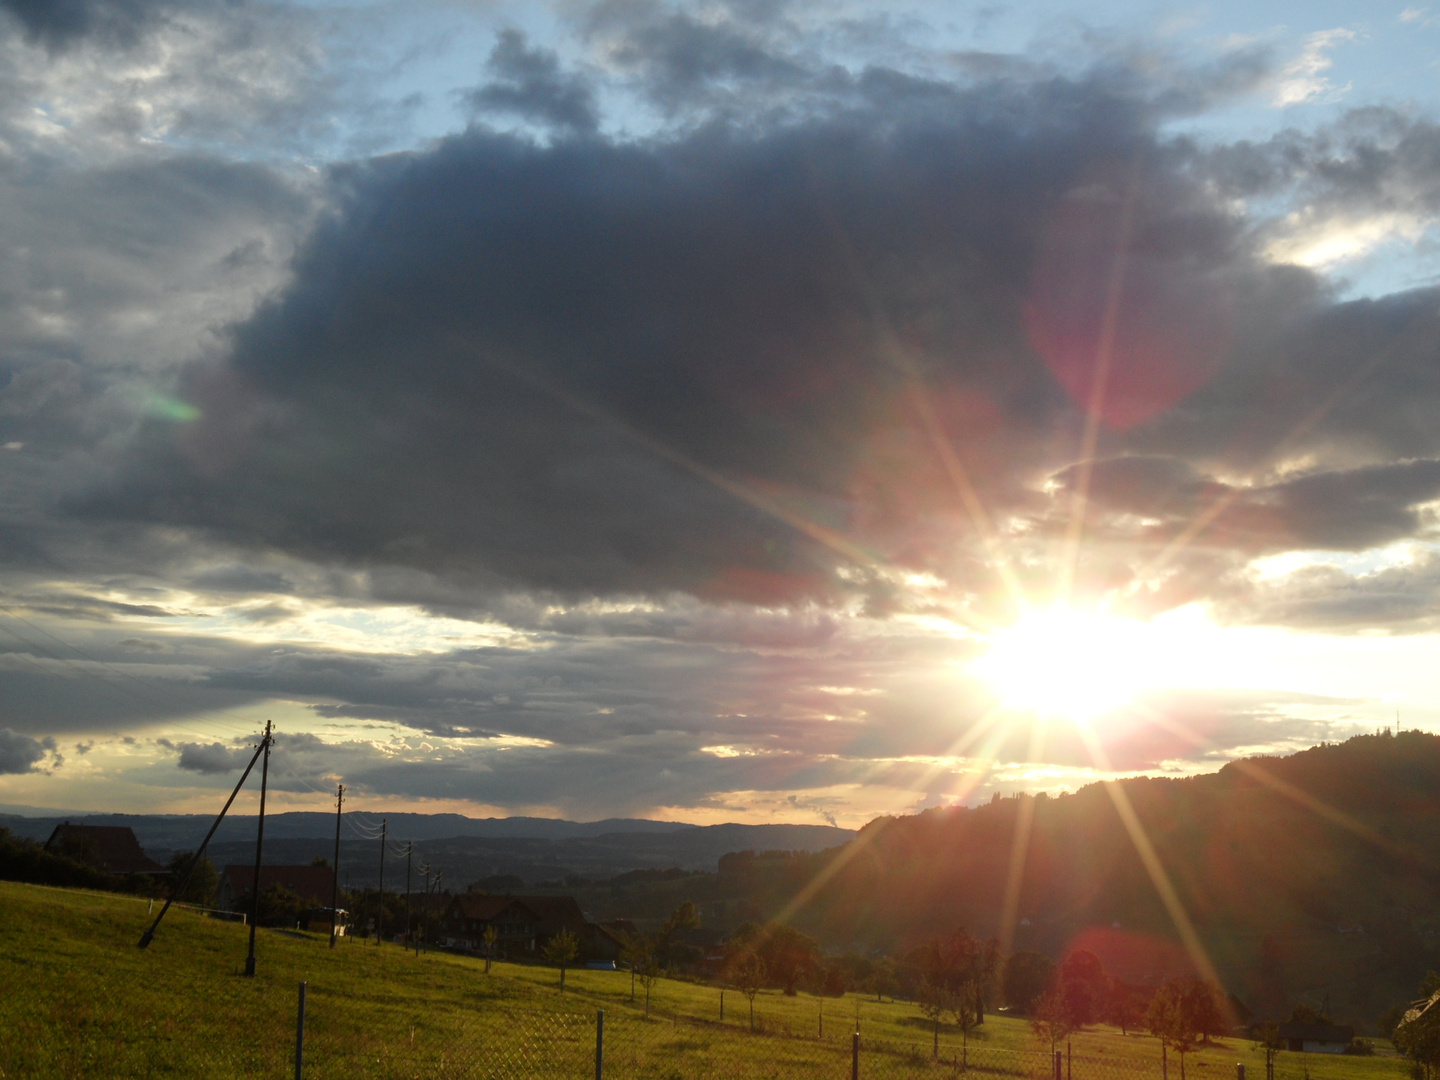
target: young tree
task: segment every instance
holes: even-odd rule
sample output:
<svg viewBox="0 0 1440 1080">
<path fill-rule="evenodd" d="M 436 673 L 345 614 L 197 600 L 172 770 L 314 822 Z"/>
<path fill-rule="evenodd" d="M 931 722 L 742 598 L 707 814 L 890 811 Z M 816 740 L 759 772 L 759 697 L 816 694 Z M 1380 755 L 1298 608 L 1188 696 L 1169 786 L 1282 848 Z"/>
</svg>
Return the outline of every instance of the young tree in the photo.
<svg viewBox="0 0 1440 1080">
<path fill-rule="evenodd" d="M 749 1025 L 752 1034 L 755 1029 L 754 1002 L 767 977 L 766 965 L 763 959 L 753 951 L 747 951 L 742 953 L 730 967 L 730 980 L 746 998 L 749 1004 Z"/>
<path fill-rule="evenodd" d="M 955 1023 L 960 1029 L 962 1033 L 962 1070 L 968 1070 L 968 1032 L 982 1022 L 983 1012 L 967 995 L 957 1000 L 951 1011 Z"/>
<path fill-rule="evenodd" d="M 970 1003 L 964 1002 L 943 980 L 932 980 L 928 975 L 921 980 L 915 1002 L 922 1013 L 933 1025 L 933 1041 L 932 1056 L 938 1060 L 938 1040 L 940 1025 L 944 1017 L 961 1009 L 968 1011 Z"/>
<path fill-rule="evenodd" d="M 490 974 L 498 939 L 498 932 L 494 924 L 488 924 L 482 935 L 482 941 L 484 949 L 485 963 L 484 970 L 485 974 Z"/>
<path fill-rule="evenodd" d="M 1275 1058 L 1283 1047 L 1280 1037 L 1278 1024 L 1274 1021 L 1268 1021 L 1257 1026 L 1254 1031 L 1257 1046 L 1263 1049 L 1265 1057 L 1265 1080 L 1273 1080 Z"/>
<path fill-rule="evenodd" d="M 658 957 L 653 940 L 648 937 L 641 937 L 639 941 L 639 949 L 632 959 L 632 1001 L 634 980 L 637 976 L 645 992 L 644 1015 L 648 1018 L 650 1014 L 650 1003 L 652 991 L 660 972 Z"/>
<path fill-rule="evenodd" d="M 631 976 L 631 995 L 630 1002 L 634 1004 L 636 997 L 636 982 L 638 973 L 641 968 L 648 965 L 651 951 L 650 941 L 645 935 L 622 932 L 622 947 L 620 953 L 620 959 L 629 969 Z"/>
<path fill-rule="evenodd" d="M 547 961 L 558 966 L 560 970 L 560 992 L 564 994 L 566 969 L 579 956 L 579 942 L 576 936 L 568 930 L 562 930 L 547 941 L 541 953 Z"/>
<path fill-rule="evenodd" d="M 1063 992 L 1057 984 L 1051 988 L 1034 1006 L 1031 1022 L 1032 1033 L 1039 1039 L 1047 1042 L 1052 1055 L 1058 1044 L 1064 1041 L 1074 1030 Z"/>
</svg>

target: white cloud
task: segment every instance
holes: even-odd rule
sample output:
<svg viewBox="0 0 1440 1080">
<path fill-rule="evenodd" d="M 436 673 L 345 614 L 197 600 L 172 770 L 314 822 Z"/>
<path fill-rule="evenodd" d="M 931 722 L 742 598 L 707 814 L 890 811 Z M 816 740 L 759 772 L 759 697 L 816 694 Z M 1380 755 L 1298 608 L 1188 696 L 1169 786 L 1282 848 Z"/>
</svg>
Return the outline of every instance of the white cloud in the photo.
<svg viewBox="0 0 1440 1080">
<path fill-rule="evenodd" d="M 1282 69 L 1280 78 L 1275 88 L 1274 103 L 1278 108 L 1303 103 L 1324 95 L 1336 97 L 1350 90 L 1350 84 L 1336 88 L 1326 74 L 1332 67 L 1334 62 L 1329 52 L 1341 43 L 1356 40 L 1356 32 L 1343 28 L 1336 28 L 1309 34 L 1300 55 Z"/>
</svg>

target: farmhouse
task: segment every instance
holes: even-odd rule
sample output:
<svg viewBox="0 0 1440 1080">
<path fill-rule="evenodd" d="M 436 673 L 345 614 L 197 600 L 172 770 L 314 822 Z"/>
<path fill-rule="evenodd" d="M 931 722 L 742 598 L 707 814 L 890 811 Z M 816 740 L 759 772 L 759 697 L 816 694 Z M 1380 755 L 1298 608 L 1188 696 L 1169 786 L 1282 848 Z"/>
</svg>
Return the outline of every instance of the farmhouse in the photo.
<svg viewBox="0 0 1440 1080">
<path fill-rule="evenodd" d="M 71 857 L 108 873 L 120 875 L 147 874 L 166 874 L 166 869 L 145 855 L 132 829 L 128 827 L 73 824 L 67 822 L 56 826 L 43 848 L 48 852 Z"/>
<path fill-rule="evenodd" d="M 328 908 L 332 899 L 335 881 L 333 869 L 327 866 L 272 866 L 261 866 L 260 877 L 260 889 L 262 893 L 272 885 L 279 885 L 295 893 L 310 906 L 316 908 Z M 221 875 L 217 895 L 217 907 L 230 910 L 242 910 L 251 903 L 251 889 L 254 879 L 254 866 L 227 865 Z"/>
<path fill-rule="evenodd" d="M 484 936 L 487 928 L 494 927 L 498 954 L 509 956 L 538 954 L 551 937 L 567 930 L 579 940 L 582 955 L 587 959 L 617 959 L 623 944 L 615 932 L 588 922 L 572 896 L 519 897 L 508 895 L 499 896 L 468 892 L 452 897 L 440 920 L 441 939 L 447 947 L 483 952 L 485 947 Z"/>
<path fill-rule="evenodd" d="M 1354 1038 L 1354 1027 L 1323 1024 L 1292 1022 L 1279 1025 L 1279 1036 L 1289 1050 L 1304 1052 L 1342 1054 Z"/>
</svg>

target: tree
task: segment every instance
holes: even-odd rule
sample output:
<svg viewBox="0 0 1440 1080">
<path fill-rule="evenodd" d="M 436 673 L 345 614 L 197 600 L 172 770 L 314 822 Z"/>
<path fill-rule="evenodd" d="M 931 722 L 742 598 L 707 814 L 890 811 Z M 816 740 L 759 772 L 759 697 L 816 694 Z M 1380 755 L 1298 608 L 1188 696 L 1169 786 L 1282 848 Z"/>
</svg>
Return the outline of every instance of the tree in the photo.
<svg viewBox="0 0 1440 1080">
<path fill-rule="evenodd" d="M 960 928 L 946 937 L 933 939 L 912 952 L 909 957 L 920 969 L 922 979 L 937 987 L 942 986 L 955 1001 L 957 1014 L 960 1008 L 971 1010 L 976 1024 L 983 1022 L 984 992 L 993 983 L 998 956 L 998 946 L 993 942 L 983 945 Z"/>
<path fill-rule="evenodd" d="M 1425 1080 L 1429 1080 L 1440 1068 L 1440 1003 L 1440 980 L 1431 972 L 1421 990 L 1429 996 L 1406 1011 L 1394 1031 L 1393 1040 L 1395 1048 L 1415 1062 L 1417 1073 L 1423 1073 Z"/>
<path fill-rule="evenodd" d="M 770 978 L 779 983 L 787 996 L 795 996 L 797 984 L 814 970 L 819 958 L 819 944 L 801 932 L 782 923 L 766 928 L 758 951 Z"/>
<path fill-rule="evenodd" d="M 485 963 L 484 970 L 486 974 L 490 973 L 498 938 L 498 932 L 494 924 L 487 924 L 481 939 L 484 947 Z"/>
<path fill-rule="evenodd" d="M 883 1002 L 884 996 L 888 993 L 893 993 L 896 982 L 896 975 L 894 962 L 887 957 L 877 961 L 872 965 L 865 981 L 865 988 L 876 993 L 877 1002 Z"/>
<path fill-rule="evenodd" d="M 174 899 L 180 902 L 208 905 L 214 900 L 218 885 L 218 873 L 207 858 L 201 857 L 189 879 L 183 894 L 177 893 Z M 194 858 L 194 852 L 181 852 L 174 855 L 167 865 L 170 872 L 170 880 L 177 887 L 189 871 Z"/>
<path fill-rule="evenodd" d="M 305 900 L 291 890 L 278 883 L 274 883 L 263 889 L 259 897 L 258 924 L 265 926 L 283 926 L 293 928 L 308 909 Z"/>
<path fill-rule="evenodd" d="M 933 1043 L 932 1056 L 938 1059 L 938 1040 L 940 1024 L 945 1016 L 960 1009 L 968 1010 L 968 1003 L 964 1003 L 943 980 L 933 980 L 928 976 L 922 978 L 916 997 L 916 1003 L 923 1015 L 933 1023 Z"/>
<path fill-rule="evenodd" d="M 560 992 L 564 994 L 566 969 L 579 955 L 579 941 L 573 933 L 566 929 L 551 936 L 542 949 L 542 954 L 547 961 L 558 966 L 560 970 Z"/>
<path fill-rule="evenodd" d="M 1001 987 L 1006 1004 L 1012 1012 L 1024 1015 L 1033 1015 L 1037 1006 L 1056 978 L 1056 964 L 1046 956 L 1034 952 L 1020 951 L 1007 957 L 1002 970 Z"/>
<path fill-rule="evenodd" d="M 681 930 L 699 928 L 701 922 L 693 901 L 685 900 L 672 914 L 656 935 L 655 943 L 658 960 L 667 968 L 694 962 L 704 954 L 693 946 L 675 940 Z"/>
<path fill-rule="evenodd" d="M 1128 1035 L 1128 1030 L 1140 1024 L 1145 1016 L 1139 991 L 1117 978 L 1111 981 L 1106 1002 L 1106 1019 L 1112 1024 L 1120 1028 L 1123 1035 Z"/>
<path fill-rule="evenodd" d="M 962 1070 L 968 1070 L 968 1032 L 983 1021 L 983 1009 L 968 999 L 962 998 L 951 1009 L 955 1024 L 959 1027 L 962 1033 Z"/>
<path fill-rule="evenodd" d="M 1077 950 L 1068 955 L 1060 967 L 1058 975 L 1071 1020 L 1076 1027 L 1094 1023 L 1100 1018 L 1107 993 L 1109 980 L 1098 957 L 1086 950 Z"/>
<path fill-rule="evenodd" d="M 1226 1005 L 1224 993 L 1218 985 L 1213 982 L 1194 979 L 1186 984 L 1184 1006 L 1192 1029 L 1198 1037 L 1205 1040 L 1226 1034 Z"/>
<path fill-rule="evenodd" d="M 1257 1026 L 1254 1032 L 1257 1046 L 1262 1047 L 1265 1055 L 1265 1080 L 1273 1080 L 1274 1074 L 1274 1062 L 1277 1055 L 1283 1047 L 1280 1037 L 1278 1024 L 1274 1021 L 1268 1021 Z"/>
<path fill-rule="evenodd" d="M 1061 988 L 1056 984 L 1037 1002 L 1032 1013 L 1031 1026 L 1033 1034 L 1039 1039 L 1048 1043 L 1052 1055 L 1058 1044 L 1064 1041 L 1074 1030 Z"/>
<path fill-rule="evenodd" d="M 653 987 L 659 976 L 659 963 L 653 939 L 642 935 L 638 940 L 637 949 L 631 960 L 632 982 L 632 1002 L 634 989 L 634 980 L 637 976 L 645 992 L 644 1014 L 648 1019 L 650 1012 L 650 1001 Z"/>
<path fill-rule="evenodd" d="M 749 1004 L 749 1026 L 752 1033 L 755 1029 L 754 1006 L 755 999 L 768 978 L 764 960 L 755 952 L 747 950 L 741 953 L 729 969 L 729 979 L 746 998 Z"/>
<path fill-rule="evenodd" d="M 1185 1080 L 1185 1055 L 1195 1049 L 1199 1034 L 1190 1007 L 1190 980 L 1176 978 L 1168 981 L 1157 991 L 1146 1014 L 1146 1022 L 1150 1032 L 1162 1041 L 1162 1050 L 1175 1049 L 1181 1058 L 1181 1080 Z"/>
</svg>

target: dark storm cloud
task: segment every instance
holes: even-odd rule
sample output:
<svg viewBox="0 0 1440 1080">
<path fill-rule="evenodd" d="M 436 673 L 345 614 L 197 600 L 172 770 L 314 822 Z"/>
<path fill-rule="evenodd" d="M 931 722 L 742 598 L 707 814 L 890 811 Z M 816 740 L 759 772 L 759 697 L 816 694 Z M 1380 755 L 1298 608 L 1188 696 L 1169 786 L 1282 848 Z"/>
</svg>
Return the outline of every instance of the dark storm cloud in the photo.
<svg viewBox="0 0 1440 1080">
<path fill-rule="evenodd" d="M 517 30 L 506 30 L 501 33 L 487 63 L 487 69 L 495 77 L 494 81 L 465 94 L 465 101 L 478 112 L 511 113 L 533 122 L 581 133 L 595 131 L 599 122 L 593 91 L 582 79 L 562 72 L 555 51 L 529 47 L 525 35 Z"/>
<path fill-rule="evenodd" d="M 1154 148 L 1131 102 L 1081 85 L 972 90 L 879 77 L 881 104 L 755 133 L 719 127 L 642 145 L 563 141 L 544 148 L 477 129 L 424 154 L 386 160 L 339 176 L 345 209 L 316 233 L 285 296 L 239 330 L 228 366 L 194 371 L 185 394 L 205 415 L 181 433 L 152 426 L 133 462 L 85 512 L 207 526 L 243 542 L 370 565 L 412 566 L 450 578 L 582 594 L 669 591 L 766 601 L 837 594 L 835 567 L 856 560 L 813 538 L 822 530 L 855 538 L 885 561 L 950 571 L 964 517 L 905 394 L 913 374 L 925 379 L 940 420 L 991 503 L 1014 503 L 1050 448 L 1044 442 L 1070 406 L 1026 343 L 1024 323 L 1032 254 L 1050 207 L 1097 168 Z M 1149 204 L 1153 272 L 1180 285 L 1196 246 L 1213 263 L 1236 245 L 1235 226 L 1181 178 L 1146 172 L 1175 208 Z M 784 519 L 814 523 L 800 535 Z"/>
<path fill-rule="evenodd" d="M 228 773 L 243 766 L 250 756 L 245 750 L 228 747 L 219 741 L 210 744 L 186 743 L 171 744 L 166 740 L 162 740 L 162 744 L 178 752 L 178 768 L 208 775 Z"/>
<path fill-rule="evenodd" d="M 0 774 L 18 774 L 30 771 L 43 760 L 48 750 L 53 750 L 55 744 L 52 738 L 43 742 L 18 733 L 8 728 L 0 728 Z"/>
<path fill-rule="evenodd" d="M 81 39 L 95 39 L 118 44 L 130 44 L 169 10 L 182 5 L 174 0 L 0 0 L 0 9 L 20 23 L 27 37 L 57 51 Z"/>
<path fill-rule="evenodd" d="M 1201 474 L 1191 464 L 1172 458 L 1127 457 L 1092 464 L 1089 491 L 1091 515 L 1116 538 L 1165 542 L 1199 521 L 1209 522 L 1198 533 L 1200 544 L 1221 546 L 1244 556 L 1291 550 L 1361 551 L 1422 533 L 1425 520 L 1421 508 L 1440 495 L 1440 461 L 1430 459 L 1313 473 L 1268 484 L 1237 487 Z M 1065 487 L 1073 486 L 1079 467 L 1067 468 L 1060 478 Z"/>
</svg>

